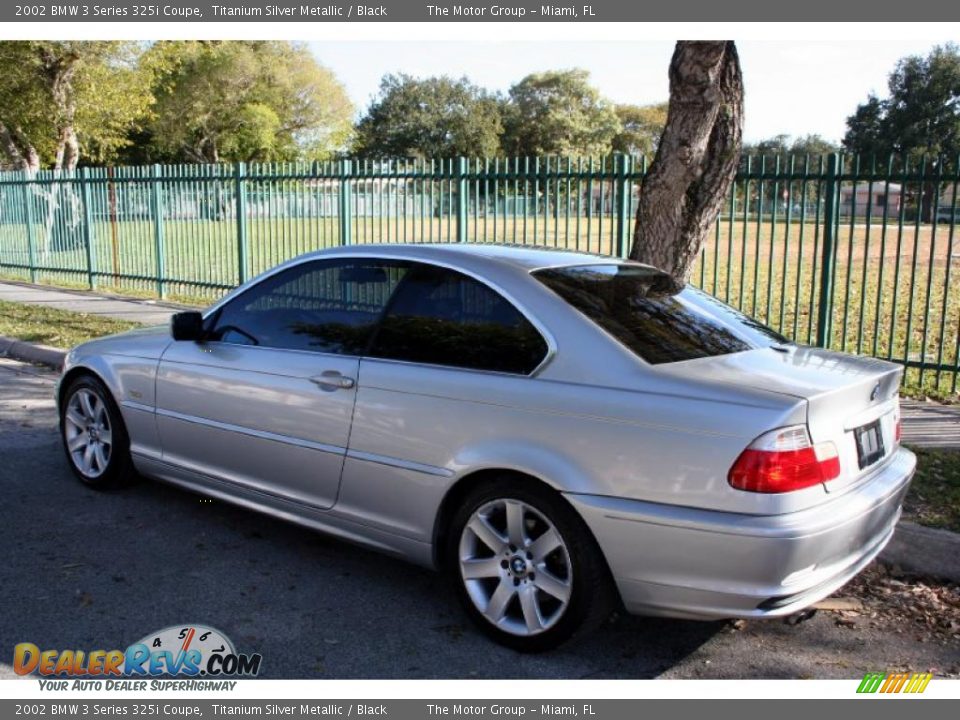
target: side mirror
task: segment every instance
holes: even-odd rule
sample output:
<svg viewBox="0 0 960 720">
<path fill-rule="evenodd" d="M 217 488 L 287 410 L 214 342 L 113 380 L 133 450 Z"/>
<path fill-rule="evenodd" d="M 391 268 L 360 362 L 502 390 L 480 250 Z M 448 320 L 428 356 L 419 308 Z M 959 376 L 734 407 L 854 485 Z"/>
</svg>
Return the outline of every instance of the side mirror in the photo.
<svg viewBox="0 0 960 720">
<path fill-rule="evenodd" d="M 200 312 L 194 311 L 187 311 L 174 314 L 171 318 L 171 332 L 172 336 L 175 341 L 191 341 L 196 342 L 201 340 L 203 336 L 203 317 Z"/>
</svg>

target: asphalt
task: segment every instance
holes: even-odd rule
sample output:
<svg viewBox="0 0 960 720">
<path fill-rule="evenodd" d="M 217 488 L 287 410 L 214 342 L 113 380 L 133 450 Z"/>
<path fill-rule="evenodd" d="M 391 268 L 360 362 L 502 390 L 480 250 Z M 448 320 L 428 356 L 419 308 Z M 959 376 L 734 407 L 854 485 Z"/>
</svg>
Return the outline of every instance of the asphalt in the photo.
<svg viewBox="0 0 960 720">
<path fill-rule="evenodd" d="M 749 622 L 739 630 L 727 623 L 707 623 L 624 617 L 552 653 L 523 656 L 492 644 L 471 628 L 438 575 L 257 514 L 150 481 L 109 493 L 86 489 L 71 476 L 59 444 L 52 398 L 53 373 L 10 360 L 0 362 L 0 519 L 8 547 L 0 571 L 0 649 L 0 678 L 13 677 L 8 651 L 16 643 L 28 641 L 45 648 L 120 649 L 154 630 L 187 622 L 205 623 L 224 631 L 242 651 L 263 654 L 263 676 L 277 678 L 861 678 L 865 672 L 901 668 L 960 673 L 958 646 L 923 639 L 902 623 L 844 622 L 828 611 L 794 627 L 779 621 Z"/>
</svg>

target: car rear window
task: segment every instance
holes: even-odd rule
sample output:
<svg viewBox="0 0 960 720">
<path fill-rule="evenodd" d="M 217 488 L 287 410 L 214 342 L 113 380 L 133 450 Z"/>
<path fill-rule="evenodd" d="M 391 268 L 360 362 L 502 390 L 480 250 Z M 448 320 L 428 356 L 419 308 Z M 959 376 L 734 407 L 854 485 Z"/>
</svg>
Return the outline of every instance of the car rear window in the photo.
<svg viewBox="0 0 960 720">
<path fill-rule="evenodd" d="M 787 342 L 781 335 L 709 295 L 690 286 L 681 286 L 665 273 L 642 265 L 620 264 L 602 264 L 544 269 L 533 273 L 537 279 L 647 362 L 659 364 L 734 353 Z"/>
</svg>

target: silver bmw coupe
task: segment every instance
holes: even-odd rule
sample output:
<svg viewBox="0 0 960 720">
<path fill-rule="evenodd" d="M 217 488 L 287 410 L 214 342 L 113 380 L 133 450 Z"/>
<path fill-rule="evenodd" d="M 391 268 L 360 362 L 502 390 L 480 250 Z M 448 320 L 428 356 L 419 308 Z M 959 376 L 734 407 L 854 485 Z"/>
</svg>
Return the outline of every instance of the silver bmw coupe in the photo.
<svg viewBox="0 0 960 720">
<path fill-rule="evenodd" d="M 108 488 L 141 474 L 284 518 L 447 573 L 469 616 L 494 639 L 520 650 L 545 650 L 602 621 L 618 606 L 632 613 L 690 618 L 771 617 L 795 614 L 842 586 L 877 555 L 892 536 L 915 465 L 915 455 L 900 446 L 899 367 L 885 362 L 794 345 L 758 322 L 649 266 L 599 256 L 538 249 L 466 244 L 358 246 L 308 254 L 281 265 L 235 290 L 205 312 L 178 313 L 170 326 L 141 329 L 83 344 L 69 352 L 57 394 L 65 452 L 76 477 L 93 488 Z"/>
</svg>

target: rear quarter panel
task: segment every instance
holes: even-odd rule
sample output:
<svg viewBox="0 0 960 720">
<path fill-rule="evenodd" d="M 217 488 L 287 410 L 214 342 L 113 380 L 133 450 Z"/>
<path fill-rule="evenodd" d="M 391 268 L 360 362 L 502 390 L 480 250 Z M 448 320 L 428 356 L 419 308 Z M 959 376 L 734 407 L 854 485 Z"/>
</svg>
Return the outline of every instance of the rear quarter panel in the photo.
<svg viewBox="0 0 960 720">
<path fill-rule="evenodd" d="M 442 495 L 460 478 L 485 469 L 515 470 L 538 478 L 562 492 L 630 498 L 669 504 L 761 514 L 784 511 L 783 501 L 771 502 L 770 497 L 733 490 L 727 483 L 727 471 L 744 447 L 766 428 L 803 421 L 804 406 L 786 398 L 704 391 L 704 395 L 681 394 L 675 385 L 654 393 L 564 382 L 542 377 L 525 377 L 363 359 L 348 455 L 338 508 L 346 512 L 369 513 L 371 522 L 389 518 L 405 532 L 428 537 Z M 822 500 L 823 490 L 818 487 L 805 503 Z M 807 492 L 793 493 L 792 503 L 802 505 Z M 387 469 L 366 467 L 380 461 Z"/>
</svg>

